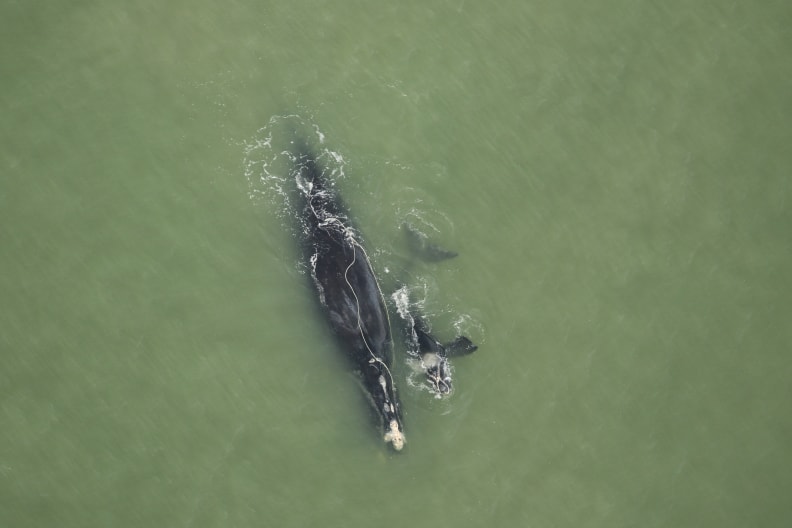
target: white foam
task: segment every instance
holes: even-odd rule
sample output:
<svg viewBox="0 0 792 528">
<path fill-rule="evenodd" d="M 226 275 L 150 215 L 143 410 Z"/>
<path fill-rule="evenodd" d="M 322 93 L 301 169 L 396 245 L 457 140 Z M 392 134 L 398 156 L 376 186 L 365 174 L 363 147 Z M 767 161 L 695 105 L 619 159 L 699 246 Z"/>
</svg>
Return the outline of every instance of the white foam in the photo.
<svg viewBox="0 0 792 528">
<path fill-rule="evenodd" d="M 280 220 L 284 228 L 290 232 L 294 232 L 295 226 L 300 224 L 300 217 L 294 193 L 298 191 L 309 195 L 313 190 L 312 185 L 301 177 L 301 170 L 295 166 L 296 157 L 294 146 L 298 134 L 317 150 L 316 154 L 325 169 L 324 173 L 328 186 L 333 187 L 336 181 L 344 177 L 345 160 L 341 154 L 323 147 L 326 137 L 318 125 L 309 118 L 294 114 L 272 116 L 266 125 L 257 131 L 254 136 L 243 142 L 243 171 L 249 187 L 248 196 L 252 200 L 263 205 Z"/>
</svg>

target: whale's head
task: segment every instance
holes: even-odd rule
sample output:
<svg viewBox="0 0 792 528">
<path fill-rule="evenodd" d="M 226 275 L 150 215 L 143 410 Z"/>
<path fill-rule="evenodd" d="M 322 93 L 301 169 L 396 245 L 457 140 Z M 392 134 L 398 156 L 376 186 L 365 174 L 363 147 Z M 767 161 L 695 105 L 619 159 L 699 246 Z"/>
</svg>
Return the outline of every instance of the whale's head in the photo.
<svg viewBox="0 0 792 528">
<path fill-rule="evenodd" d="M 374 406 L 378 411 L 381 417 L 385 432 L 383 437 L 385 441 L 392 444 L 394 450 L 401 451 L 406 441 L 404 436 L 400 408 L 396 396 L 390 372 L 385 362 L 373 357 L 368 363 L 367 368 L 364 372 L 364 384 Z"/>
<path fill-rule="evenodd" d="M 401 430 L 399 424 L 397 420 L 391 420 L 389 424 L 389 429 L 384 436 L 384 440 L 391 443 L 395 451 L 401 451 L 403 448 L 406 441 L 404 434 Z"/>
<path fill-rule="evenodd" d="M 446 357 L 441 356 L 435 353 L 427 353 L 422 356 L 422 364 L 425 370 L 428 382 L 432 390 L 439 396 L 445 395 L 450 393 L 452 389 L 450 365 Z"/>
</svg>

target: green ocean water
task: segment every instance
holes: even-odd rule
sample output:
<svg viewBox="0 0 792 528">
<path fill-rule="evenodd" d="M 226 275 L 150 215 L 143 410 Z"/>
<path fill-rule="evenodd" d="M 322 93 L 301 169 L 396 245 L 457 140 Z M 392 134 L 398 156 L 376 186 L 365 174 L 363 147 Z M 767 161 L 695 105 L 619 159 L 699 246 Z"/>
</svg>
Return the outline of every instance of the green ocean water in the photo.
<svg viewBox="0 0 792 528">
<path fill-rule="evenodd" d="M 0 527 L 276 526 L 785 527 L 792 523 L 792 325 L 792 6 L 787 2 L 546 2 L 326 2 L 146 2 L 0 2 Z M 443 402 L 404 382 L 409 370 L 400 356 L 395 364 L 408 443 L 403 454 L 388 451 L 315 306 L 314 295 L 298 266 L 295 242 L 264 162 L 278 153 L 266 145 L 275 122 L 297 114 L 344 163 L 337 185 L 362 233 L 386 293 L 393 291 L 406 267 L 440 333 L 451 339 L 459 327 L 481 346 L 475 354 L 455 361 L 455 393 Z M 411 217 L 435 226 L 434 237 L 460 255 L 444 263 L 410 263 L 400 224 Z"/>
</svg>

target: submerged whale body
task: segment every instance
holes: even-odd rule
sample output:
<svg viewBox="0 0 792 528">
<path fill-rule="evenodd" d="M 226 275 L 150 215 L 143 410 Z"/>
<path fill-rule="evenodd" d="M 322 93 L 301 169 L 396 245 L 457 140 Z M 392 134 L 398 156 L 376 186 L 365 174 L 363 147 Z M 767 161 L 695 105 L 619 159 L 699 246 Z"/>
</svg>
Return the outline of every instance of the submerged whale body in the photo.
<svg viewBox="0 0 792 528">
<path fill-rule="evenodd" d="M 316 159 L 307 147 L 301 146 L 297 154 L 297 183 L 304 201 L 301 214 L 306 258 L 322 309 L 332 330 L 351 361 L 353 367 L 359 374 L 364 388 L 382 421 L 385 441 L 390 443 L 395 450 L 401 450 L 405 442 L 400 407 L 396 395 L 391 369 L 393 359 L 391 330 L 384 299 L 367 255 L 358 237 L 357 231 L 352 227 L 335 192 L 329 186 Z"/>
</svg>

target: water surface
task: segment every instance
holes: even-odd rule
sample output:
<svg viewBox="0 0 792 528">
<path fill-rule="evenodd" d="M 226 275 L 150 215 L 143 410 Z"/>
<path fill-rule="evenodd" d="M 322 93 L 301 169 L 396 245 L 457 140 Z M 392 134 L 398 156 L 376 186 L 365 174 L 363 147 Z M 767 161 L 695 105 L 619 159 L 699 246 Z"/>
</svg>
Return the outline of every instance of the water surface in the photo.
<svg viewBox="0 0 792 528">
<path fill-rule="evenodd" d="M 792 7 L 777 0 L 750 7 L 720 2 L 470 2 L 154 2 L 2 3 L 0 13 L 0 526 L 485 526 L 789 526 L 792 332 L 791 186 Z M 268 191 L 261 154 L 274 117 L 299 114 L 343 160 L 337 184 L 362 232 L 386 292 L 408 280 L 447 339 L 460 328 L 481 345 L 475 355 L 455 361 L 455 393 L 446 402 L 401 382 L 408 445 L 403 454 L 389 453 L 320 318 L 281 205 Z M 440 263 L 412 263 L 399 225 L 417 217 L 460 257 Z M 397 360 L 397 376 L 408 377 L 408 366 Z"/>
</svg>

